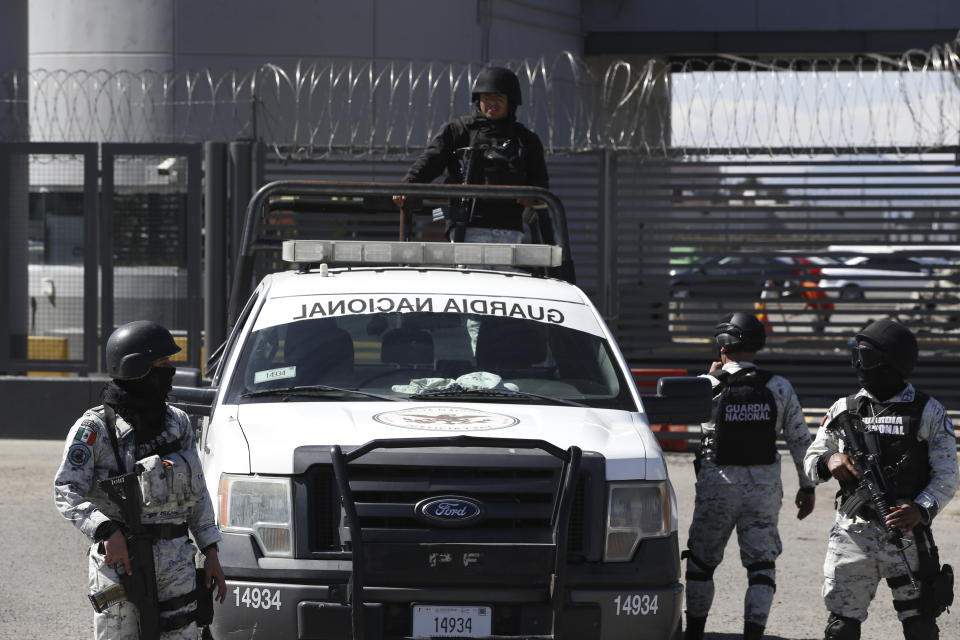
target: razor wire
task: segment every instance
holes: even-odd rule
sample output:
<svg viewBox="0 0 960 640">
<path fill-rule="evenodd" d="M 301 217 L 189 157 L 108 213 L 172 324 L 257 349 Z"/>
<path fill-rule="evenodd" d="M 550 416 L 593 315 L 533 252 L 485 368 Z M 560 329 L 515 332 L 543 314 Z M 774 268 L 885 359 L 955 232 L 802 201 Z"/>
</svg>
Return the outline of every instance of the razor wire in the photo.
<svg viewBox="0 0 960 640">
<path fill-rule="evenodd" d="M 891 152 L 956 146 L 960 137 L 960 40 L 923 51 L 910 51 L 897 58 L 875 55 L 840 58 L 794 58 L 755 60 L 727 56 L 705 59 L 594 62 L 569 54 L 503 63 L 519 75 L 524 95 L 518 118 L 540 135 L 548 152 L 559 153 L 606 149 L 633 151 L 646 156 L 690 156 L 721 153 L 790 154 L 886 149 Z M 252 71 L 130 72 L 38 69 L 0 75 L 0 140 L 16 137 L 52 142 L 173 142 L 256 139 L 273 146 L 282 158 L 312 158 L 332 155 L 405 156 L 417 152 L 443 123 L 471 111 L 470 89 L 481 65 L 438 62 L 363 60 L 303 60 L 291 65 L 265 64 Z"/>
</svg>

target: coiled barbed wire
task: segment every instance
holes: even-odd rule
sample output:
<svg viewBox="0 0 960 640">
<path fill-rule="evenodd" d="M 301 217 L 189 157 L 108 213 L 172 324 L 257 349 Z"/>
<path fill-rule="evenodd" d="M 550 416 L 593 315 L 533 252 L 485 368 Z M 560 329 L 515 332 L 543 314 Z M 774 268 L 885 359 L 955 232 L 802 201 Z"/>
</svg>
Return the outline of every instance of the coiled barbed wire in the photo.
<svg viewBox="0 0 960 640">
<path fill-rule="evenodd" d="M 841 58 L 747 60 L 731 56 L 701 60 L 593 63 L 566 52 L 550 58 L 505 63 L 519 74 L 525 96 L 519 118 L 540 135 L 549 153 L 605 149 L 632 151 L 648 156 L 742 153 L 800 154 L 885 148 L 892 151 L 955 146 L 960 138 L 960 40 L 923 51 L 910 51 L 897 58 L 875 55 Z M 331 154 L 366 155 L 407 155 L 417 152 L 442 123 L 470 111 L 470 89 L 480 65 L 368 60 L 302 60 L 289 68 L 271 63 L 249 72 L 70 71 L 37 69 L 25 74 L 0 74 L 0 139 L 27 134 L 32 141 L 169 142 L 255 138 L 271 144 L 286 157 L 318 157 Z"/>
</svg>

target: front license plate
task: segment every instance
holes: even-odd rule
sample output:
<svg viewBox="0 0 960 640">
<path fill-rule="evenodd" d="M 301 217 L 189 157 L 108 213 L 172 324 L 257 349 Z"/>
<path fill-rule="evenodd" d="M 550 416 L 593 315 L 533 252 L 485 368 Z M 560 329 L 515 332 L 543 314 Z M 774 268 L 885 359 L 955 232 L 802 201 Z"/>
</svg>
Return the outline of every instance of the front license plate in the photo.
<svg viewBox="0 0 960 640">
<path fill-rule="evenodd" d="M 492 612 L 491 607 L 483 606 L 472 606 L 466 607 L 431 605 L 413 605 L 413 637 L 421 638 L 440 637 L 485 637 L 491 635 Z"/>
</svg>

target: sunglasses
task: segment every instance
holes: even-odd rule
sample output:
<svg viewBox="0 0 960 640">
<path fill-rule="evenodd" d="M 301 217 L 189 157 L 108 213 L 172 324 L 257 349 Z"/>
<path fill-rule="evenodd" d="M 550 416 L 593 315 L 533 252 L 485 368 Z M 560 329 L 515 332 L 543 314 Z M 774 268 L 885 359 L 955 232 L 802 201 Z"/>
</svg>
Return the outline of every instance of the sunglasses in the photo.
<svg viewBox="0 0 960 640">
<path fill-rule="evenodd" d="M 887 362 L 885 354 L 869 344 L 865 343 L 860 343 L 851 349 L 851 364 L 853 368 L 861 368 L 865 370 L 869 370 L 879 367 Z"/>
</svg>

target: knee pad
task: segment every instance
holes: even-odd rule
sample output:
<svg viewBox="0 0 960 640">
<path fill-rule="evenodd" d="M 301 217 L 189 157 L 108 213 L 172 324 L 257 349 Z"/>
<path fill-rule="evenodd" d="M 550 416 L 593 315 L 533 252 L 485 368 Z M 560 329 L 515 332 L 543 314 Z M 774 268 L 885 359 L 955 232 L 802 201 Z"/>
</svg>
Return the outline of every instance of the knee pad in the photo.
<svg viewBox="0 0 960 640">
<path fill-rule="evenodd" d="M 824 633 L 824 640 L 860 640 L 861 634 L 861 622 L 855 619 L 831 613 Z"/>
<path fill-rule="evenodd" d="M 934 619 L 926 616 L 913 616 L 902 621 L 903 631 L 905 640 L 938 640 L 939 636 L 939 629 Z"/>
<path fill-rule="evenodd" d="M 688 560 L 685 578 L 688 581 L 712 581 L 716 567 L 707 564 L 692 554 L 688 549 L 681 553 L 681 558 L 685 558 Z M 691 568 L 691 562 L 695 568 Z"/>
<path fill-rule="evenodd" d="M 776 591 L 776 584 L 774 578 L 767 575 L 758 573 L 759 571 L 768 570 L 775 570 L 775 562 L 771 561 L 767 562 L 758 562 L 745 566 L 748 574 L 748 586 L 759 585 L 764 585 L 769 586 Z"/>
</svg>

